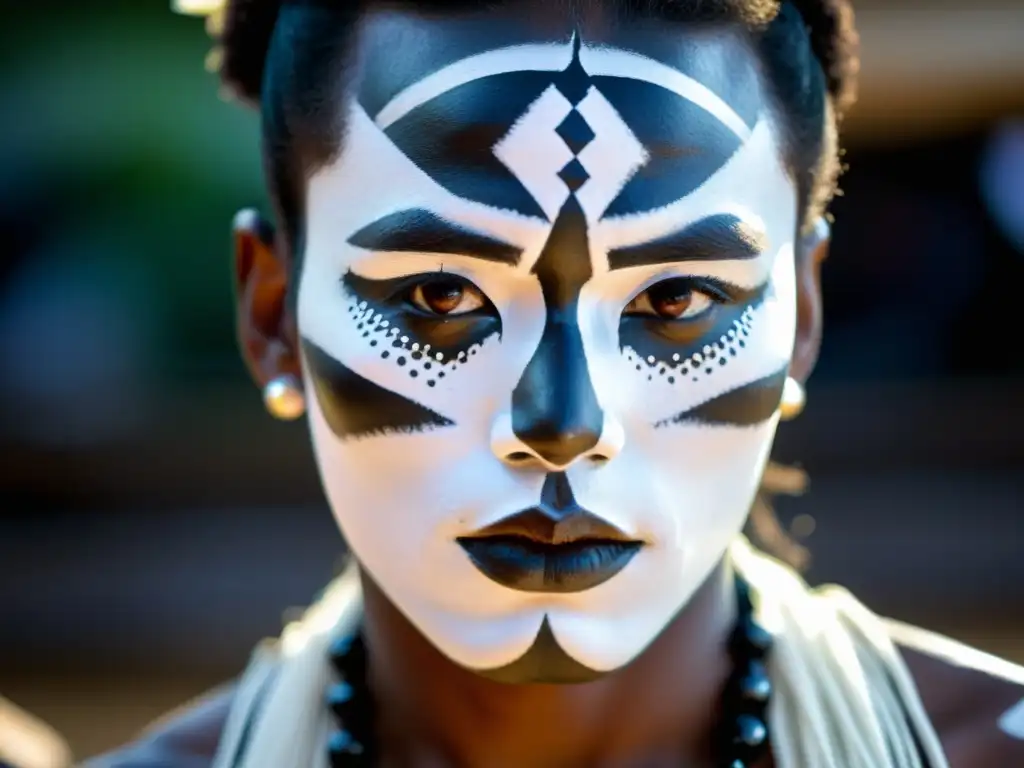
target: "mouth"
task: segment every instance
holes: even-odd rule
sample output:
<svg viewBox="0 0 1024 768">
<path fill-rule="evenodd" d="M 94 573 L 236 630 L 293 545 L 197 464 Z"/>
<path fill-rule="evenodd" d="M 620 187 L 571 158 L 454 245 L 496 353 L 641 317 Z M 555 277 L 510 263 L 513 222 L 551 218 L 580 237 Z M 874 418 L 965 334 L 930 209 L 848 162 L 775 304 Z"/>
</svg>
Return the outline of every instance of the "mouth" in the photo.
<svg viewBox="0 0 1024 768">
<path fill-rule="evenodd" d="M 552 515 L 549 508 L 535 507 L 506 518 L 471 535 L 456 539 L 473 564 L 486 576 L 502 586 L 526 592 L 573 593 L 590 589 L 610 579 L 622 570 L 645 544 L 639 540 L 632 539 L 615 526 L 578 507 L 569 514 Z"/>
</svg>

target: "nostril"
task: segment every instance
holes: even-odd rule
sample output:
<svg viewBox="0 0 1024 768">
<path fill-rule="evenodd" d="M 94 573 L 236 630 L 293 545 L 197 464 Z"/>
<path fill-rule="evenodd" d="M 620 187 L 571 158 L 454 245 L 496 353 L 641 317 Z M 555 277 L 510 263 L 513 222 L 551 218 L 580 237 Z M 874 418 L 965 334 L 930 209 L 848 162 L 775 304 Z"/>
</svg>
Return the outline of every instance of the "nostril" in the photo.
<svg viewBox="0 0 1024 768">
<path fill-rule="evenodd" d="M 531 454 L 523 451 L 516 451 L 508 454 L 507 459 L 510 463 L 522 463 L 530 461 L 532 458 Z"/>
<path fill-rule="evenodd" d="M 604 464 L 610 461 L 610 457 L 606 455 L 600 454 L 593 454 L 588 456 L 589 460 L 594 464 L 599 465 Z"/>
</svg>

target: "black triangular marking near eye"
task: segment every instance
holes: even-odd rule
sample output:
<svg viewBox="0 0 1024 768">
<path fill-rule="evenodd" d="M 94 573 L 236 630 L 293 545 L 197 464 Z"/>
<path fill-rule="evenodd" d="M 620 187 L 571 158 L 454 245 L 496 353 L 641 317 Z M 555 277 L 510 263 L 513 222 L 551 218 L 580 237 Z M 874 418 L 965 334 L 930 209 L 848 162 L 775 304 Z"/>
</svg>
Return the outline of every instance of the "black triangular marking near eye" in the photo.
<svg viewBox="0 0 1024 768">
<path fill-rule="evenodd" d="M 656 423 L 655 428 L 666 427 L 675 424 L 693 424 L 747 426 L 757 425 L 767 420 L 775 413 L 781 401 L 783 389 L 788 372 L 788 366 L 773 374 L 727 392 L 686 411 Z"/>
<path fill-rule="evenodd" d="M 453 426 L 454 422 L 431 410 L 395 392 L 385 388 L 361 376 L 305 338 L 302 342 L 303 351 L 312 378 L 318 403 L 331 430 L 340 439 L 356 438 L 395 433 L 413 433 L 435 428 Z"/>
</svg>

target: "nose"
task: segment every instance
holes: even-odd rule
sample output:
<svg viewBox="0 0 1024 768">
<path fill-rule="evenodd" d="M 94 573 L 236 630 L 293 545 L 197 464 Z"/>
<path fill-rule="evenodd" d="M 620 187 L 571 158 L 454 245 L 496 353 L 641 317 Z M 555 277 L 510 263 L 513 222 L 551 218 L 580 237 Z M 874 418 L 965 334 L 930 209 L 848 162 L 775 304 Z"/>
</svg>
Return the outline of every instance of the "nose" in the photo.
<svg viewBox="0 0 1024 768">
<path fill-rule="evenodd" d="M 492 448 L 500 459 L 509 465 L 522 466 L 531 465 L 548 471 L 565 468 L 582 457 L 596 463 L 607 462 L 621 451 L 624 440 L 623 431 L 618 421 L 603 412 L 593 387 L 579 332 L 573 322 L 549 322 L 539 347 L 528 364 L 512 394 L 511 414 L 496 421 L 492 437 Z"/>
<path fill-rule="evenodd" d="M 601 432 L 595 436 L 591 433 L 553 432 L 549 435 L 534 435 L 532 442 L 527 442 L 513 430 L 512 413 L 504 412 L 493 421 L 490 442 L 493 453 L 506 465 L 518 468 L 535 469 L 548 472 L 561 470 L 578 461 L 586 461 L 595 465 L 607 463 L 621 452 L 624 444 L 624 431 L 619 421 L 606 414 L 602 422 Z"/>
</svg>

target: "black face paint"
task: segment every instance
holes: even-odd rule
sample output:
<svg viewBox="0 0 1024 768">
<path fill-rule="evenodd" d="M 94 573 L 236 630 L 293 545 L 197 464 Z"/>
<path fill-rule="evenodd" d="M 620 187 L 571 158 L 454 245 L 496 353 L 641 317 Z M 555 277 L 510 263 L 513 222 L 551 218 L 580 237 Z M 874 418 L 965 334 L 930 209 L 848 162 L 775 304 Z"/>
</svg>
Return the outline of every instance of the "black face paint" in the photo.
<svg viewBox="0 0 1024 768">
<path fill-rule="evenodd" d="M 483 19 L 478 13 L 463 16 L 450 13 L 429 16 L 421 15 L 410 21 L 408 9 L 401 14 L 380 16 L 364 31 L 360 48 L 361 66 L 371 74 L 360 82 L 357 99 L 371 117 L 375 117 L 401 91 L 449 65 L 474 55 L 527 42 L 563 42 L 566 38 L 566 29 L 549 29 L 547 35 L 537 25 L 523 24 L 523 8 L 490 9 Z M 500 23 L 494 23 L 495 17 L 503 17 Z"/>
<path fill-rule="evenodd" d="M 609 269 L 614 270 L 639 266 L 694 261 L 714 261 L 732 259 L 750 259 L 758 257 L 767 250 L 766 235 L 732 214 L 718 214 L 701 219 L 680 231 L 645 243 L 613 249 L 608 252 Z"/>
<path fill-rule="evenodd" d="M 487 76 L 457 86 L 410 111 L 384 131 L 398 148 L 445 189 L 458 196 L 532 217 L 546 218 L 543 211 L 517 177 L 495 156 L 494 149 L 545 90 L 553 85 L 575 108 L 593 89 L 613 106 L 648 153 L 648 162 L 628 181 L 603 215 L 607 217 L 640 213 L 663 207 L 690 194 L 717 172 L 741 146 L 741 139 L 716 117 L 698 105 L 665 88 L 642 80 L 608 76 L 590 77 L 580 61 L 581 34 L 575 32 L 573 59 L 565 70 L 557 73 L 525 70 Z M 594 138 L 594 131 L 575 110 L 557 131 L 575 155 Z M 571 191 L 577 191 L 587 178 L 581 162 L 575 159 L 560 174 Z"/>
<path fill-rule="evenodd" d="M 546 218 L 540 206 L 519 180 L 494 154 L 494 148 L 532 104 L 551 83 L 552 73 L 521 71 L 481 78 L 458 86 L 414 109 L 387 129 L 385 133 L 402 152 L 437 183 L 455 195 L 491 206 L 538 218 Z"/>
<path fill-rule="evenodd" d="M 364 227 L 349 238 L 349 244 L 368 250 L 383 252 L 404 252 L 438 254 L 456 254 L 514 266 L 518 264 L 522 252 L 520 248 L 446 220 L 425 209 L 408 209 L 388 215 Z"/>
<path fill-rule="evenodd" d="M 742 426 L 752 426 L 762 423 L 770 418 L 780 406 L 784 386 L 788 372 L 788 366 L 774 374 L 727 392 L 687 411 L 657 423 L 656 427 L 667 427 L 675 424 L 694 423 L 713 425 Z"/>
<path fill-rule="evenodd" d="M 487 338 L 501 333 L 501 319 L 496 309 L 485 298 L 483 306 L 473 311 L 448 315 L 439 315 L 427 312 L 411 303 L 410 295 L 417 286 L 429 286 L 433 281 L 465 286 L 466 290 L 473 289 L 470 283 L 457 276 L 441 272 L 434 272 L 380 280 L 364 278 L 349 271 L 341 281 L 350 298 L 348 315 L 355 328 L 382 359 L 390 362 L 404 375 L 420 379 L 427 386 L 435 386 L 439 380 L 454 373 L 472 358 Z"/>
<path fill-rule="evenodd" d="M 303 339 L 302 348 L 312 379 L 318 403 L 331 430 L 340 439 L 397 433 L 417 432 L 432 428 L 452 426 L 454 422 L 419 404 L 362 377 L 309 341 Z"/>
<path fill-rule="evenodd" d="M 593 81 L 596 88 L 612 105 L 648 152 L 650 159 L 627 183 L 603 214 L 605 218 L 637 214 L 663 207 L 682 199 L 696 190 L 721 169 L 742 145 L 741 139 L 716 117 L 696 104 L 662 87 L 639 80 L 615 77 L 594 77 Z"/>
<path fill-rule="evenodd" d="M 507 665 L 489 670 L 474 670 L 479 674 L 493 681 L 510 684 L 569 684 L 590 682 L 598 679 L 605 674 L 585 666 L 569 656 L 560 646 L 552 631 L 547 617 L 545 617 L 537 636 L 528 650 L 520 657 Z"/>
<path fill-rule="evenodd" d="M 692 35 L 680 33 L 680 28 L 661 19 L 651 20 L 635 20 L 629 24 L 613 26 L 603 43 L 639 54 L 679 71 L 706 87 L 728 104 L 748 128 L 753 128 L 763 108 L 763 102 L 759 77 L 754 67 L 746 45 L 738 35 L 728 42 L 719 38 L 722 45 L 709 45 Z"/>
<path fill-rule="evenodd" d="M 643 543 L 630 538 L 621 530 L 579 506 L 565 473 L 549 473 L 545 479 L 540 504 L 503 519 L 458 541 L 476 567 L 490 579 L 511 589 L 530 592 L 569 593 L 585 591 L 605 582 L 621 571 L 642 548 Z"/>
<path fill-rule="evenodd" d="M 725 367 L 746 349 L 751 327 L 768 285 L 752 290 L 720 285 L 715 280 L 681 278 L 693 285 L 692 290 L 718 295 L 709 308 L 693 319 L 665 319 L 648 315 L 625 315 L 620 319 L 619 332 L 620 347 L 638 371 L 646 372 L 648 380 L 663 378 L 670 384 L 685 386 L 689 382 L 695 382 Z"/>
<path fill-rule="evenodd" d="M 512 393 L 512 428 L 517 437 L 545 460 L 556 466 L 565 466 L 598 444 L 603 426 L 603 415 L 591 380 L 578 321 L 578 302 L 583 287 L 592 274 L 586 219 L 575 196 L 570 196 L 555 221 L 548 239 L 532 271 L 540 282 L 546 309 L 545 327 L 537 349 Z"/>
</svg>

